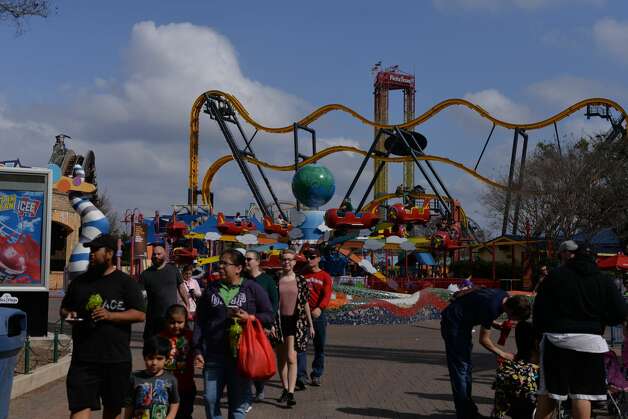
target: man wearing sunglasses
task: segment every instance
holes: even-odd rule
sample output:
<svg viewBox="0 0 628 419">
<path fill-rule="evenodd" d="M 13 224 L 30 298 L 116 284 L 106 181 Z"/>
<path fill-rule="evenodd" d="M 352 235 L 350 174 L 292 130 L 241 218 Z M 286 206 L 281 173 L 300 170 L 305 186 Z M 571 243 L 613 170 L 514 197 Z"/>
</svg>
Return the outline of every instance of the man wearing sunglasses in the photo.
<svg viewBox="0 0 628 419">
<path fill-rule="evenodd" d="M 314 325 L 315 333 L 313 341 L 314 347 L 314 359 L 312 363 L 312 370 L 310 376 L 310 385 L 315 386 L 321 386 L 321 379 L 324 369 L 324 351 L 326 336 L 326 327 L 327 323 L 325 313 L 331 297 L 333 281 L 330 275 L 320 268 L 320 253 L 317 249 L 314 248 L 303 251 L 308 263 L 307 267 L 308 271 L 305 275 L 310 293 L 309 300 L 308 300 Z M 297 360 L 298 366 L 298 370 L 297 389 L 304 390 L 307 377 L 307 352 L 299 352 Z"/>
</svg>

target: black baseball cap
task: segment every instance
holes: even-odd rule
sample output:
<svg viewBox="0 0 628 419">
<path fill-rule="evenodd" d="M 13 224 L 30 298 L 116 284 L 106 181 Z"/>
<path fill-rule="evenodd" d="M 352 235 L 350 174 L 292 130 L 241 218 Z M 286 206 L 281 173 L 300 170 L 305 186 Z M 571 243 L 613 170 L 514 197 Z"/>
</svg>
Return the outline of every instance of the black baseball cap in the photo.
<svg viewBox="0 0 628 419">
<path fill-rule="evenodd" d="M 117 243 L 118 237 L 110 234 L 102 234 L 93 240 L 84 244 L 85 247 L 89 247 L 90 249 L 107 248 L 116 251 L 118 246 Z"/>
</svg>

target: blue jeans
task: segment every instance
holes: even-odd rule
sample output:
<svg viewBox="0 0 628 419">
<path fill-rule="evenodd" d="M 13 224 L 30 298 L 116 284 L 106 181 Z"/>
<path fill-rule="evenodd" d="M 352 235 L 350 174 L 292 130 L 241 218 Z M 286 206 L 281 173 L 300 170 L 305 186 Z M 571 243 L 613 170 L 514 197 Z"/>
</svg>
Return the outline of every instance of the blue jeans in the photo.
<svg viewBox="0 0 628 419">
<path fill-rule="evenodd" d="M 314 351 L 314 359 L 312 363 L 312 369 L 311 376 L 319 378 L 323 375 L 325 354 L 324 352 L 326 337 L 326 330 L 327 322 L 325 312 L 322 310 L 320 317 L 313 319 L 313 323 L 315 334 L 313 341 Z M 297 355 L 297 365 L 298 371 L 297 376 L 299 380 L 304 381 L 307 379 L 307 352 L 299 352 Z"/>
<path fill-rule="evenodd" d="M 222 419 L 220 408 L 220 401 L 225 385 L 227 386 L 228 400 L 228 419 L 243 419 L 246 415 L 245 410 L 247 406 L 247 399 L 250 392 L 251 381 L 241 376 L 237 369 L 236 360 L 232 357 L 228 355 L 211 355 L 205 358 L 205 366 L 203 371 L 204 383 L 204 395 L 206 411 L 206 417 L 209 419 Z"/>
<path fill-rule="evenodd" d="M 458 419 L 465 419 L 474 418 L 477 414 L 478 409 L 472 399 L 472 371 L 471 354 L 473 345 L 472 342 L 472 329 L 467 327 L 460 327 L 454 323 L 443 319 L 441 322 L 441 334 L 445 342 L 446 356 L 456 413 Z"/>
</svg>

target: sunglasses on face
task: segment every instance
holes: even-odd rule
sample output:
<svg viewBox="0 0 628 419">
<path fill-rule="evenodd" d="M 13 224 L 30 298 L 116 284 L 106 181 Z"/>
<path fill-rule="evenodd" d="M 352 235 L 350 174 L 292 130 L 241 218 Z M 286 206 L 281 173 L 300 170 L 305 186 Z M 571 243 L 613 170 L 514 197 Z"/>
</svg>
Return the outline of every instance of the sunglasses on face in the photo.
<svg viewBox="0 0 628 419">
<path fill-rule="evenodd" d="M 307 255 L 305 256 L 308 260 L 312 260 L 317 258 L 319 256 L 315 255 Z"/>
<path fill-rule="evenodd" d="M 244 259 L 247 261 L 253 261 L 257 260 L 256 258 L 252 257 L 248 257 Z"/>
</svg>

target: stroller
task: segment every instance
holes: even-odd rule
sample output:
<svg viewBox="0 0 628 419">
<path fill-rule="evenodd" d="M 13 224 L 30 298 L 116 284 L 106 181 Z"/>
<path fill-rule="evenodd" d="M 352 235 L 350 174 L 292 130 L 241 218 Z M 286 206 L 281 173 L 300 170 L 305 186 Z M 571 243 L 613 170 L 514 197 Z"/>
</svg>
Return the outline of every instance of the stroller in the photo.
<svg viewBox="0 0 628 419">
<path fill-rule="evenodd" d="M 609 351 L 604 354 L 604 362 L 607 378 L 607 385 L 608 407 L 609 414 L 616 418 L 628 418 L 628 381 L 626 378 L 626 369 L 621 364 L 614 351 Z"/>
</svg>

